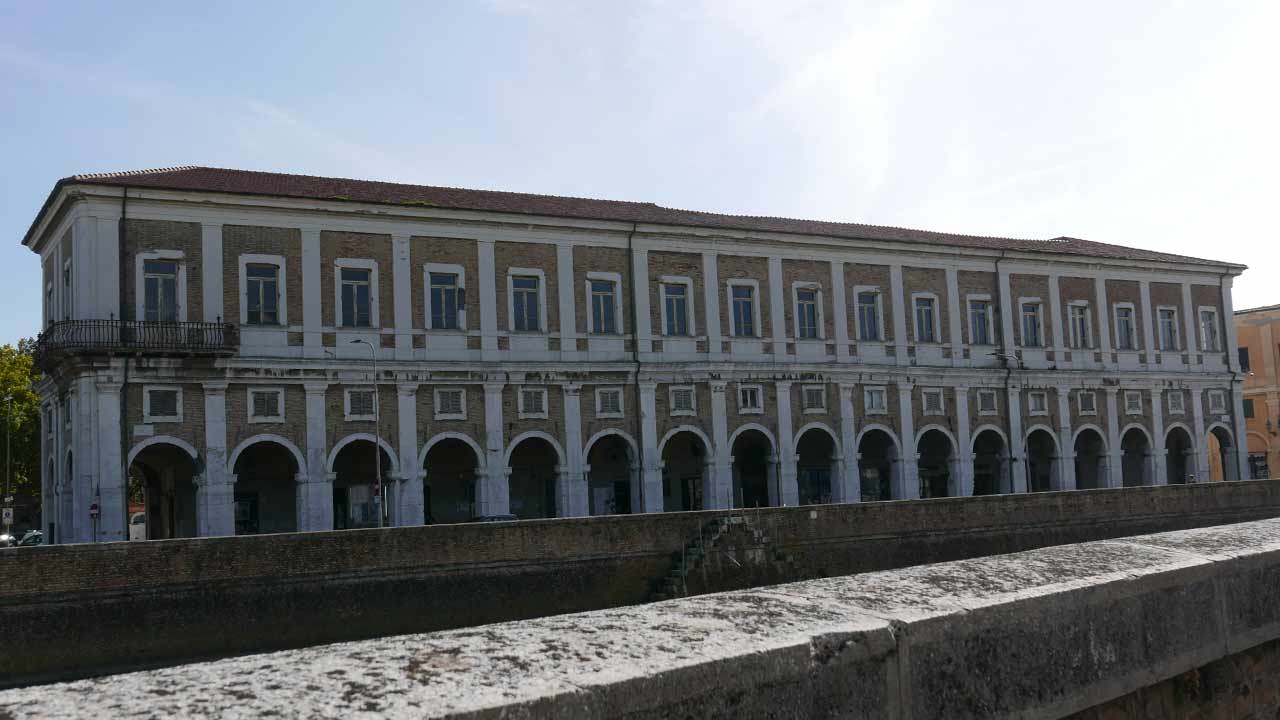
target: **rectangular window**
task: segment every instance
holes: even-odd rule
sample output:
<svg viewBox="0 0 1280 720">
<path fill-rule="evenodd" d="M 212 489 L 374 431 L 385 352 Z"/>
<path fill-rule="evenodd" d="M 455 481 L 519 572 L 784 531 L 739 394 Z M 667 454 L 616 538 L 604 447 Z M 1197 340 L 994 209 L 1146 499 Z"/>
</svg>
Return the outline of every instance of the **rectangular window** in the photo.
<svg viewBox="0 0 1280 720">
<path fill-rule="evenodd" d="M 1136 333 L 1133 308 L 1128 306 L 1118 306 L 1115 310 L 1116 334 L 1117 349 L 1123 351 L 1131 351 L 1136 350 Z"/>
<path fill-rule="evenodd" d="M 869 387 L 864 389 L 864 412 L 869 414 L 872 413 L 883 413 L 887 412 L 887 392 L 885 388 L 873 388 Z"/>
<path fill-rule="evenodd" d="M 754 318 L 754 288 L 746 285 L 733 285 L 731 289 L 732 303 L 733 335 L 739 337 L 756 337 Z"/>
<path fill-rule="evenodd" d="M 1175 351 L 1180 349 L 1178 336 L 1177 319 L 1177 310 L 1172 308 L 1159 308 L 1158 313 L 1158 318 L 1160 349 L 1164 351 Z"/>
<path fill-rule="evenodd" d="M 1041 347 L 1043 343 L 1041 329 L 1041 305 L 1037 303 L 1022 303 L 1022 346 L 1027 347 Z"/>
<path fill-rule="evenodd" d="M 1085 305 L 1072 304 L 1069 308 L 1071 347 L 1078 349 L 1089 349 L 1092 343 L 1090 322 L 1089 307 Z"/>
<path fill-rule="evenodd" d="M 341 293 L 341 315 L 340 322 L 342 327 L 371 327 L 371 302 L 372 270 L 365 268 L 350 268 L 342 267 L 340 271 Z"/>
<path fill-rule="evenodd" d="M 514 276 L 511 280 L 513 297 L 514 327 L 515 331 L 530 332 L 538 332 L 542 329 L 540 316 L 539 287 L 540 278 L 533 276 Z"/>
<path fill-rule="evenodd" d="M 1083 415 L 1093 415 L 1097 413 L 1096 404 L 1096 394 L 1092 391 L 1080 391 L 1078 394 L 1078 405 L 1079 413 Z"/>
<path fill-rule="evenodd" d="M 916 341 L 920 343 L 932 343 L 937 342 L 937 337 L 935 321 L 935 299 L 926 297 L 919 297 L 914 300 L 916 331 Z"/>
<path fill-rule="evenodd" d="M 249 422 L 284 422 L 284 390 L 276 389 L 250 388 L 248 392 L 249 406 Z"/>
<path fill-rule="evenodd" d="M 740 414 L 757 414 L 763 412 L 762 389 L 760 385 L 740 385 L 738 394 L 739 400 L 739 410 Z"/>
<path fill-rule="evenodd" d="M 144 422 L 182 422 L 182 398 L 181 389 L 177 387 L 144 387 Z"/>
<path fill-rule="evenodd" d="M 1246 373 L 1251 372 L 1251 366 L 1249 348 L 1245 347 L 1239 347 L 1238 352 L 1239 364 L 1241 368 L 1241 371 Z"/>
<path fill-rule="evenodd" d="M 879 342 L 883 339 L 881 333 L 879 292 L 860 292 L 857 296 L 858 340 Z"/>
<path fill-rule="evenodd" d="M 547 391 L 543 388 L 521 388 L 519 392 L 519 400 L 518 415 L 522 418 L 547 418 Z"/>
<path fill-rule="evenodd" d="M 1143 412 L 1143 405 L 1142 396 L 1140 391 L 1125 391 L 1125 413 L 1129 415 L 1141 415 Z"/>
<path fill-rule="evenodd" d="M 1209 412 L 1212 414 L 1223 414 L 1227 413 L 1225 394 L 1221 391 L 1209 391 Z"/>
<path fill-rule="evenodd" d="M 434 391 L 435 410 L 434 415 L 435 419 L 466 419 L 465 390 L 460 388 L 441 388 Z"/>
<path fill-rule="evenodd" d="M 1184 397 L 1183 392 L 1179 390 L 1168 392 L 1168 409 L 1170 414 L 1184 414 Z"/>
<path fill-rule="evenodd" d="M 688 286 L 680 283 L 668 283 L 662 285 L 663 299 L 666 315 L 665 335 L 670 336 L 683 337 L 689 335 L 688 308 Z"/>
<path fill-rule="evenodd" d="M 816 290 L 811 288 L 803 288 L 796 291 L 796 307 L 798 330 L 798 337 L 802 339 L 815 339 L 819 338 L 818 315 L 818 295 Z"/>
<path fill-rule="evenodd" d="M 144 260 L 144 321 L 177 322 L 178 299 L 177 294 L 178 262 L 170 260 Z"/>
<path fill-rule="evenodd" d="M 944 397 L 942 389 L 927 389 L 922 391 L 922 403 L 924 413 L 930 415 L 940 415 L 944 414 Z"/>
<path fill-rule="evenodd" d="M 1028 393 L 1028 408 L 1031 415 L 1048 415 L 1047 393 L 1037 391 Z"/>
<path fill-rule="evenodd" d="M 276 265 L 262 264 L 248 264 L 245 268 L 246 294 L 246 322 L 251 325 L 279 325 L 278 301 L 279 297 L 278 283 L 279 279 L 279 269 Z"/>
<path fill-rule="evenodd" d="M 376 391 L 372 388 L 346 389 L 346 420 L 376 420 Z"/>
<path fill-rule="evenodd" d="M 459 312 L 463 304 L 463 292 L 457 274 L 449 273 L 429 272 L 431 314 L 430 325 L 432 329 L 454 330 L 459 329 Z"/>
<path fill-rule="evenodd" d="M 1244 416 L 1247 419 L 1251 419 L 1255 417 L 1254 412 L 1254 401 L 1251 399 L 1246 399 L 1242 400 Z"/>
<path fill-rule="evenodd" d="M 818 385 L 814 386 L 803 386 L 802 399 L 804 412 L 824 412 L 826 409 L 826 390 L 825 386 Z"/>
<path fill-rule="evenodd" d="M 979 390 L 977 393 L 977 400 L 978 410 L 980 414 L 996 414 L 998 410 L 996 390 Z"/>
<path fill-rule="evenodd" d="M 592 334 L 617 334 L 617 325 L 615 313 L 616 286 L 614 282 L 606 280 L 590 280 L 589 285 L 591 294 Z"/>
<path fill-rule="evenodd" d="M 597 417 L 623 417 L 623 396 L 621 388 L 599 388 L 596 392 L 596 413 Z"/>
<path fill-rule="evenodd" d="M 678 387 L 672 387 L 670 391 L 670 400 L 671 414 L 676 415 L 691 415 L 695 413 L 696 409 L 696 404 L 694 388 L 690 386 L 682 386 Z"/>
<path fill-rule="evenodd" d="M 986 300 L 970 300 L 969 305 L 970 329 L 970 341 L 972 345 L 992 345 L 991 320 L 991 302 Z"/>
<path fill-rule="evenodd" d="M 1218 352 L 1220 348 L 1217 314 L 1216 310 L 1210 309 L 1201 309 L 1199 313 L 1200 319 L 1201 351 L 1206 352 Z"/>
</svg>

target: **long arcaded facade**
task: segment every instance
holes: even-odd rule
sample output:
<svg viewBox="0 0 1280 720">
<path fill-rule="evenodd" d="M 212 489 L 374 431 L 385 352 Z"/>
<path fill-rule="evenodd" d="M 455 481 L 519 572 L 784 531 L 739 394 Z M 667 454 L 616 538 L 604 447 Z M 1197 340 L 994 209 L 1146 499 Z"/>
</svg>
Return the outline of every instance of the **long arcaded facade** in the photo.
<svg viewBox="0 0 1280 720">
<path fill-rule="evenodd" d="M 1244 267 L 1064 238 L 1036 241 L 951 235 L 883 227 L 697 213 L 651 205 L 196 168 L 67 177 L 54 188 L 24 241 L 43 261 L 45 330 L 38 345 L 44 425 L 44 526 L 54 542 L 121 540 L 168 537 L 376 526 L 380 487 L 390 525 L 464 521 L 480 516 L 544 517 L 863 501 L 1247 478 L 1242 406 L 1230 282 Z"/>
</svg>

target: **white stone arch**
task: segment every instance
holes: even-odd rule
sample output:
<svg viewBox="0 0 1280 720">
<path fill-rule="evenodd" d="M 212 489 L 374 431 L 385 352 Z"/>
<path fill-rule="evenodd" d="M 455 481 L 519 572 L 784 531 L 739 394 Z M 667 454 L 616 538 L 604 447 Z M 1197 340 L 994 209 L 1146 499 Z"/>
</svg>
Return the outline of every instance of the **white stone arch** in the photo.
<svg viewBox="0 0 1280 720">
<path fill-rule="evenodd" d="M 431 448 L 440 442 L 451 439 L 459 440 L 470 447 L 475 455 L 477 464 L 475 468 L 480 469 L 486 467 L 486 454 L 478 443 L 467 434 L 454 431 L 446 431 L 433 436 L 425 443 L 420 451 L 417 461 L 417 468 L 424 468 L 426 458 Z"/>
<path fill-rule="evenodd" d="M 195 448 L 188 442 L 179 438 L 171 436 L 155 436 L 139 442 L 131 448 L 127 456 L 126 467 L 131 466 L 139 453 L 148 447 L 161 444 L 168 444 L 179 448 L 186 452 L 196 466 L 200 467 L 199 455 Z"/>
<path fill-rule="evenodd" d="M 1155 446 L 1153 438 L 1150 432 L 1145 426 L 1140 423 L 1129 423 L 1120 429 L 1119 436 L 1122 446 L 1123 440 L 1130 430 L 1137 429 L 1142 433 L 1146 440 L 1149 448 L 1154 450 Z"/>
<path fill-rule="evenodd" d="M 1097 434 L 1101 441 L 1102 454 L 1106 454 L 1108 450 L 1107 443 L 1107 434 L 1100 426 L 1090 423 L 1078 425 L 1072 435 L 1072 447 L 1074 453 L 1074 448 L 1078 441 L 1079 436 L 1086 430 L 1092 430 Z"/>
<path fill-rule="evenodd" d="M 770 444 L 770 455 L 776 454 L 778 445 L 775 436 L 766 426 L 756 423 L 746 423 L 741 425 L 729 436 L 728 443 L 728 452 L 732 453 L 732 449 L 738 437 L 745 432 L 754 430 L 759 432 L 767 438 Z"/>
<path fill-rule="evenodd" d="M 639 447 L 633 438 L 623 430 L 615 428 L 607 428 L 597 432 L 588 439 L 584 445 L 582 455 L 584 463 L 589 456 L 594 444 L 605 437 L 612 435 L 620 437 L 627 445 L 631 454 L 631 461 L 635 463 L 639 462 L 640 457 L 639 452 Z"/>
<path fill-rule="evenodd" d="M 999 426 L 992 424 L 984 424 L 975 428 L 971 433 L 970 453 L 975 455 L 976 442 L 982 433 L 989 430 L 997 434 L 1001 438 L 1005 455 L 1011 455 L 1011 447 L 1006 433 Z"/>
<path fill-rule="evenodd" d="M 1062 450 L 1057 435 L 1051 427 L 1041 423 L 1037 423 L 1027 428 L 1024 434 L 1024 447 L 1026 446 L 1032 434 L 1038 431 L 1043 431 L 1049 435 L 1052 440 L 1056 456 L 1061 456 Z"/>
<path fill-rule="evenodd" d="M 389 474 L 399 475 L 399 469 L 397 456 L 389 442 L 381 438 L 376 438 L 372 433 L 353 433 L 341 439 L 331 450 L 326 463 L 326 472 L 334 473 L 334 464 L 338 455 L 343 448 L 353 442 L 362 441 L 374 442 L 386 452 L 389 458 L 390 465 Z"/>
<path fill-rule="evenodd" d="M 1230 447 L 1236 447 L 1236 442 L 1234 433 L 1230 427 L 1221 421 L 1209 424 L 1206 428 L 1206 444 L 1208 435 L 1212 433 L 1214 429 L 1220 429 L 1225 432 L 1230 442 Z"/>
<path fill-rule="evenodd" d="M 939 424 L 928 424 L 919 429 L 915 436 L 915 446 L 919 447 L 921 440 L 926 432 L 933 430 L 937 430 L 947 437 L 951 444 L 954 453 L 958 454 L 960 449 L 957 440 L 952 432 L 944 426 Z"/>
<path fill-rule="evenodd" d="M 520 434 L 513 439 L 509 444 L 504 455 L 504 465 L 510 467 L 510 458 L 516 447 L 525 440 L 533 438 L 539 438 L 545 440 L 551 445 L 557 456 L 557 463 L 561 468 L 567 464 L 566 455 L 560 443 L 551 435 L 543 431 L 537 430 L 531 430 Z"/>
<path fill-rule="evenodd" d="M 878 430 L 887 434 L 893 443 L 895 452 L 901 457 L 902 449 L 900 441 L 896 433 L 888 426 L 882 424 L 874 423 L 864 425 L 855 439 L 855 448 L 860 448 L 862 440 L 866 434 L 874 430 Z"/>
<path fill-rule="evenodd" d="M 691 432 L 700 438 L 706 450 L 706 457 L 711 457 L 715 450 L 714 446 L 704 432 L 696 426 L 692 425 L 680 425 L 669 430 L 663 437 L 658 445 L 658 457 L 661 458 L 667 442 L 678 433 L 685 432 Z"/>
<path fill-rule="evenodd" d="M 798 454 L 798 445 L 801 438 L 808 432 L 815 429 L 820 430 L 826 433 L 832 441 L 834 450 L 833 451 L 836 456 L 841 456 L 841 448 L 838 434 L 832 430 L 832 428 L 825 423 L 819 421 L 815 421 L 806 424 L 794 433 L 792 441 L 792 450 L 793 454 Z"/>
<path fill-rule="evenodd" d="M 268 442 L 277 444 L 288 450 L 293 457 L 297 465 L 297 473 L 306 473 L 307 467 L 304 455 L 295 444 L 286 438 L 275 434 L 259 434 L 247 438 L 237 445 L 228 458 L 227 467 L 228 473 L 234 474 L 236 463 L 241 453 L 253 445 L 262 442 Z"/>
<path fill-rule="evenodd" d="M 1193 448 L 1195 444 L 1195 434 L 1188 425 L 1182 422 L 1175 422 L 1166 426 L 1164 437 L 1165 445 L 1167 448 L 1168 442 L 1168 438 L 1171 432 L 1175 429 L 1181 429 L 1188 434 L 1186 435 L 1190 440 Z"/>
</svg>

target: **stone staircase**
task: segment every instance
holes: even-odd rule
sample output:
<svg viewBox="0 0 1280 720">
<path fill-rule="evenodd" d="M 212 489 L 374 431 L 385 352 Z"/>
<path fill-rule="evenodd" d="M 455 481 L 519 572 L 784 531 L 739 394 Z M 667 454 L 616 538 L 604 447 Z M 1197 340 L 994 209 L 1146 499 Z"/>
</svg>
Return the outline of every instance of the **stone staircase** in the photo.
<svg viewBox="0 0 1280 720">
<path fill-rule="evenodd" d="M 750 514 L 719 516 L 701 527 L 698 537 L 691 539 L 679 553 L 673 554 L 672 568 L 656 582 L 649 601 L 661 601 L 710 591 L 749 586 L 753 583 L 735 582 L 735 576 L 747 577 L 763 572 L 793 577 L 797 575 L 797 564 L 794 556 L 772 546 L 770 538 Z"/>
</svg>

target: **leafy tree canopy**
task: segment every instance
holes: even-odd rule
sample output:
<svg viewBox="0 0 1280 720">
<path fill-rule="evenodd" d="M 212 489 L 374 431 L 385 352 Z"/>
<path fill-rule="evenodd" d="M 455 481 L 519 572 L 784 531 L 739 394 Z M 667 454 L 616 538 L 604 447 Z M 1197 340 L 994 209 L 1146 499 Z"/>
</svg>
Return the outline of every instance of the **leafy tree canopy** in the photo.
<svg viewBox="0 0 1280 720">
<path fill-rule="evenodd" d="M 8 344 L 0 346 L 0 416 L 3 420 L 0 430 L 0 444 L 5 443 L 5 430 L 9 430 L 11 482 L 10 492 L 39 500 L 41 491 L 40 472 L 40 422 L 39 399 L 32 385 L 42 377 L 33 364 L 34 339 L 20 339 L 16 347 Z M 0 474 L 0 485 L 5 479 Z"/>
</svg>

